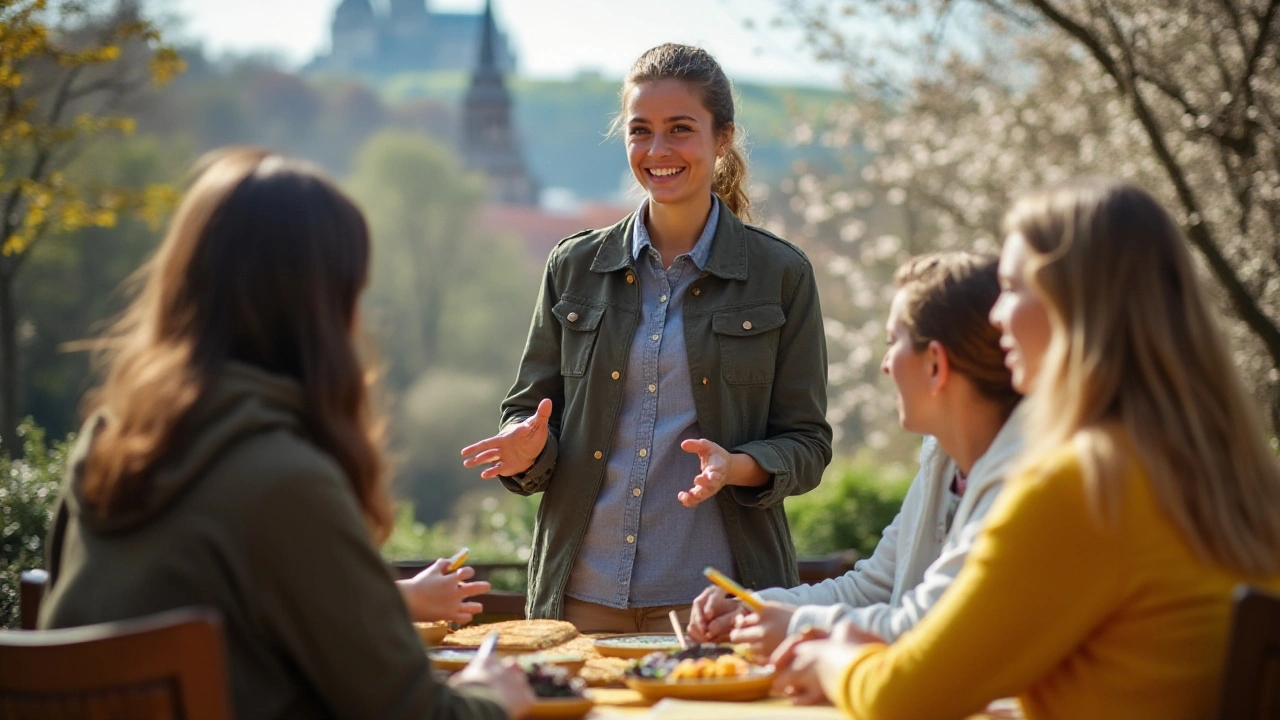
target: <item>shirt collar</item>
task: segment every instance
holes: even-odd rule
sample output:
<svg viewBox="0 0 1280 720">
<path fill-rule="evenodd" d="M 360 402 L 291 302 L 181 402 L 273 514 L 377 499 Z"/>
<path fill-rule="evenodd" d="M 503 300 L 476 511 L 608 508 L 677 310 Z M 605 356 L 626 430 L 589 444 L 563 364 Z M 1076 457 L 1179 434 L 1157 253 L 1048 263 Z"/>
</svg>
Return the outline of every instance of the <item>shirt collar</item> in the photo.
<svg viewBox="0 0 1280 720">
<path fill-rule="evenodd" d="M 700 235 L 690 251 L 676 258 L 688 256 L 700 271 L 704 269 L 710 254 L 716 230 L 719 223 L 721 200 L 713 194 L 711 211 Z M 631 248 L 633 260 L 638 260 L 645 247 L 651 247 L 651 241 L 644 220 L 648 201 L 647 197 L 641 204 L 636 214 L 636 218 L 633 228 Z"/>
</svg>

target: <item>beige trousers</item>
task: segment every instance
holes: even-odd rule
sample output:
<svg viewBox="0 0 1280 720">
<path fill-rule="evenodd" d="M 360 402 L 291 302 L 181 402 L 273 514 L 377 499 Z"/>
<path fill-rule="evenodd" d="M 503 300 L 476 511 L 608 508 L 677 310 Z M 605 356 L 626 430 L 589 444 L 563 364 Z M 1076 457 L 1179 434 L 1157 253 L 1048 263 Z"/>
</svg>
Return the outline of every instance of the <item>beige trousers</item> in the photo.
<svg viewBox="0 0 1280 720">
<path fill-rule="evenodd" d="M 564 619 L 572 624 L 582 633 L 654 633 L 671 634 L 673 630 L 668 615 L 671 610 L 676 610 L 683 631 L 687 626 L 690 618 L 691 604 L 619 609 L 593 603 L 566 596 L 564 600 Z"/>
</svg>

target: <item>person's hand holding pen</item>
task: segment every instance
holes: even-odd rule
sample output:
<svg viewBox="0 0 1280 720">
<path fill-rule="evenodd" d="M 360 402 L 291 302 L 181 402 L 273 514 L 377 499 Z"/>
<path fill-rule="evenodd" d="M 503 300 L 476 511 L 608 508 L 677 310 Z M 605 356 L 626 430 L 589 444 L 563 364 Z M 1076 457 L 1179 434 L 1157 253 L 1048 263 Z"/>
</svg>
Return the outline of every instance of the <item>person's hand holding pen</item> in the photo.
<svg viewBox="0 0 1280 720">
<path fill-rule="evenodd" d="M 464 548 L 451 558 L 444 558 L 436 561 L 413 578 L 397 582 L 412 619 L 419 622 L 445 621 L 463 624 L 470 622 L 475 615 L 483 611 L 483 604 L 476 602 L 470 602 L 466 599 L 486 592 L 492 589 L 490 583 L 483 581 L 468 582 L 476 574 L 473 568 L 461 565 L 466 561 L 468 550 Z"/>
<path fill-rule="evenodd" d="M 487 688 L 495 700 L 504 707 L 510 718 L 517 719 L 527 717 L 537 700 L 523 669 L 511 659 L 502 659 L 493 653 L 499 637 L 497 633 L 490 633 L 482 643 L 474 659 L 463 669 L 450 678 L 449 684 L 454 687 L 473 685 Z"/>
</svg>

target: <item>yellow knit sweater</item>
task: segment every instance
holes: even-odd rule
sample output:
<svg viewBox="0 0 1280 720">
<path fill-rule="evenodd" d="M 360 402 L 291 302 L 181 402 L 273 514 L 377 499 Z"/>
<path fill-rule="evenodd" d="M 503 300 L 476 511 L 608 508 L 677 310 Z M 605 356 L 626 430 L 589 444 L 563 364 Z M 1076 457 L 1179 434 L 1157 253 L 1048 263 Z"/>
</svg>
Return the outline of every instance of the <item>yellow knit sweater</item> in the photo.
<svg viewBox="0 0 1280 720">
<path fill-rule="evenodd" d="M 835 703 L 858 720 L 921 720 L 959 718 L 981 710 L 991 699 L 1018 695 L 1029 720 L 1189 720 L 1209 717 L 1216 699 L 1225 658 L 1233 587 L 1241 581 L 1280 590 L 1280 578 L 1247 578 L 1200 560 L 1155 503 L 1146 473 L 1132 460 L 1126 473 L 1117 523 L 1106 525 L 1091 511 L 1077 454 L 1067 449 L 1009 483 L 955 583 L 917 627 L 892 646 L 869 644 L 845 670 Z"/>
</svg>

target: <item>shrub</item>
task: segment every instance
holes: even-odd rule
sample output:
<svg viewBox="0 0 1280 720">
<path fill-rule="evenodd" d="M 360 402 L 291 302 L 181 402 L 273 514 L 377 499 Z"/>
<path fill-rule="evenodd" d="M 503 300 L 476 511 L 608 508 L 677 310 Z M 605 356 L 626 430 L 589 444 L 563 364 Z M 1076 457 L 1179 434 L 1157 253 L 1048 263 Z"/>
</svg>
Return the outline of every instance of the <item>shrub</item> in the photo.
<svg viewBox="0 0 1280 720">
<path fill-rule="evenodd" d="M 912 478 L 910 470 L 899 464 L 877 464 L 870 454 L 863 453 L 851 460 L 838 460 L 828 468 L 819 487 L 807 494 L 790 498 L 786 502 L 786 512 L 798 553 L 802 556 L 817 556 L 840 550 L 853 549 L 862 557 L 869 557 L 879 540 L 883 530 L 897 514 Z"/>
<path fill-rule="evenodd" d="M 12 461 L 7 454 L 0 454 L 0 627 L 16 629 L 20 625 L 19 592 L 19 578 L 22 571 L 44 566 L 44 551 L 45 539 L 65 466 L 66 452 L 71 440 L 47 444 L 43 430 L 28 418 L 20 425 L 18 432 L 23 441 L 25 456 L 22 460 Z"/>
</svg>

